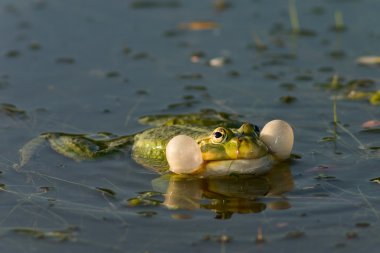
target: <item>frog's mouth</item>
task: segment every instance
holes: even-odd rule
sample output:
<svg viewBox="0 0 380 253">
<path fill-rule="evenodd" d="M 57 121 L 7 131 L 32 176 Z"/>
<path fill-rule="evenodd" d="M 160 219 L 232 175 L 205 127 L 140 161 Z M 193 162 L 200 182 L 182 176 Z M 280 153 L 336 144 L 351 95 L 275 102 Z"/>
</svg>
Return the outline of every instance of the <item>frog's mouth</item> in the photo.
<svg viewBox="0 0 380 253">
<path fill-rule="evenodd" d="M 269 155 L 256 159 L 235 159 L 231 160 L 211 161 L 205 161 L 203 168 L 199 170 L 197 174 L 201 174 L 203 176 L 220 176 L 234 174 L 262 174 L 268 171 L 271 167 L 273 163 L 274 159 Z"/>
</svg>

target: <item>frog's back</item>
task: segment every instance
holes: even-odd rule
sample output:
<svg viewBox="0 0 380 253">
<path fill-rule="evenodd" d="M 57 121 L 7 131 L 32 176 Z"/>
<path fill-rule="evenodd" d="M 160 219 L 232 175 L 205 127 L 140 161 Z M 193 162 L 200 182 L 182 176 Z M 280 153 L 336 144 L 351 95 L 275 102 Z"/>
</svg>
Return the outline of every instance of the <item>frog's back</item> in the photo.
<svg viewBox="0 0 380 253">
<path fill-rule="evenodd" d="M 134 144 L 132 150 L 132 155 L 135 160 L 139 163 L 145 166 L 161 172 L 168 170 L 168 165 L 166 159 L 166 146 L 170 139 L 176 136 L 181 134 L 190 136 L 196 140 L 205 137 L 209 135 L 212 128 L 206 127 L 195 127 L 179 125 L 173 125 L 171 126 L 165 126 L 149 129 L 141 133 L 137 134 L 134 139 Z"/>
</svg>

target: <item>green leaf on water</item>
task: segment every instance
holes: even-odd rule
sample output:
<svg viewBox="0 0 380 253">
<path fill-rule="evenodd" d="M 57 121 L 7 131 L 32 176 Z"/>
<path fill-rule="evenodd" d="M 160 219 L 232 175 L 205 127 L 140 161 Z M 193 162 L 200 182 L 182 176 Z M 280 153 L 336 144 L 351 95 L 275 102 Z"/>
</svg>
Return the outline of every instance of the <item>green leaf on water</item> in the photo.
<svg viewBox="0 0 380 253">
<path fill-rule="evenodd" d="M 107 188 L 97 187 L 95 189 L 100 192 L 107 196 L 111 197 L 115 197 L 116 196 L 116 192 L 115 192 L 112 190 Z"/>
<path fill-rule="evenodd" d="M 6 103 L 2 103 L 0 106 L 1 109 L 0 110 L 1 111 L 7 115 L 13 117 L 18 117 L 22 119 L 28 118 L 27 117 L 26 111 L 23 110 L 16 107 L 15 105 Z"/>
<path fill-rule="evenodd" d="M 138 9 L 155 8 L 177 8 L 181 6 L 181 3 L 177 1 L 173 0 L 164 1 L 146 0 L 135 0 L 130 3 L 130 7 L 134 9 Z"/>
<path fill-rule="evenodd" d="M 370 181 L 375 183 L 380 184 L 380 177 L 378 177 L 370 179 Z"/>
<path fill-rule="evenodd" d="M 333 136 L 325 136 L 327 137 L 323 137 L 321 140 L 321 142 L 333 142 L 337 140 L 337 137 Z"/>
<path fill-rule="evenodd" d="M 131 198 L 123 201 L 125 205 L 129 207 L 144 206 L 157 206 L 161 204 L 163 202 L 160 200 L 153 199 L 153 197 L 161 197 L 163 194 L 161 192 L 151 191 L 147 191 L 145 192 L 139 192 L 137 197 Z"/>
<path fill-rule="evenodd" d="M 379 106 L 380 104 L 380 90 L 379 90 L 371 96 L 369 100 L 372 105 Z"/>
<path fill-rule="evenodd" d="M 297 100 L 297 98 L 293 96 L 288 95 L 280 97 L 280 101 L 285 104 L 291 104 Z"/>
<path fill-rule="evenodd" d="M 294 153 L 290 154 L 290 159 L 295 160 L 297 160 L 302 159 L 302 155 Z"/>
<path fill-rule="evenodd" d="M 28 227 L 24 227 L 14 228 L 10 229 L 10 231 L 23 235 L 31 236 L 38 239 L 52 238 L 60 241 L 73 240 L 75 235 L 74 232 L 78 230 L 78 228 L 74 226 L 71 226 L 67 228 L 62 230 L 45 230 Z"/>
<path fill-rule="evenodd" d="M 302 237 L 306 234 L 302 231 L 299 231 L 295 230 L 297 231 L 292 231 L 288 232 L 285 236 L 285 239 L 297 239 Z"/>
<path fill-rule="evenodd" d="M 207 87 L 202 85 L 188 85 L 183 88 L 186 90 L 201 91 L 206 91 L 207 89 Z"/>
<path fill-rule="evenodd" d="M 323 173 L 321 173 L 317 176 L 313 178 L 319 180 L 336 180 L 336 177 L 334 176 L 327 175 Z"/>
</svg>

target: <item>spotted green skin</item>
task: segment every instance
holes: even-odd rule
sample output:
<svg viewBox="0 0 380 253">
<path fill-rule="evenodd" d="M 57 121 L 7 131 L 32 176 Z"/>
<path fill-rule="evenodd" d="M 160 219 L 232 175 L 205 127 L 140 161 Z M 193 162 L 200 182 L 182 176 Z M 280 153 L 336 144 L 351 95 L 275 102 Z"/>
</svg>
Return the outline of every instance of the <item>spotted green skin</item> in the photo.
<svg viewBox="0 0 380 253">
<path fill-rule="evenodd" d="M 192 137 L 198 144 L 202 153 L 203 158 L 206 162 L 237 159 L 256 159 L 268 155 L 268 148 L 260 141 L 256 132 L 245 133 L 243 128 L 249 124 L 245 123 L 239 128 L 230 128 L 218 127 L 214 129 L 210 127 L 197 127 L 177 125 L 155 128 L 147 130 L 139 134 L 135 135 L 132 151 L 132 157 L 139 163 L 147 167 L 160 171 L 164 171 L 168 169 L 168 165 L 166 159 L 166 147 L 169 141 L 174 137 L 178 135 L 186 135 Z M 214 133 L 221 129 L 227 132 L 226 140 L 219 143 L 215 143 Z M 239 149 L 239 154 L 236 153 Z"/>
<path fill-rule="evenodd" d="M 47 133 L 40 135 L 49 141 L 51 147 L 59 153 L 78 161 L 93 159 L 117 152 L 128 146 L 132 146 L 132 158 L 138 163 L 159 172 L 166 172 L 169 168 L 166 159 L 166 147 L 168 143 L 174 136 L 181 135 L 186 135 L 192 137 L 198 144 L 202 153 L 203 159 L 206 163 L 216 161 L 224 160 L 247 159 L 256 159 L 268 155 L 268 148 L 260 140 L 258 130 L 248 123 L 241 123 L 235 120 L 230 119 L 228 115 L 213 112 L 203 112 L 196 114 L 192 114 L 172 116 L 161 116 L 143 117 L 142 119 L 150 124 L 154 124 L 155 119 L 159 121 L 159 127 L 154 127 L 133 135 L 117 137 L 107 133 L 102 133 L 95 135 L 67 134 L 68 133 Z"/>
</svg>

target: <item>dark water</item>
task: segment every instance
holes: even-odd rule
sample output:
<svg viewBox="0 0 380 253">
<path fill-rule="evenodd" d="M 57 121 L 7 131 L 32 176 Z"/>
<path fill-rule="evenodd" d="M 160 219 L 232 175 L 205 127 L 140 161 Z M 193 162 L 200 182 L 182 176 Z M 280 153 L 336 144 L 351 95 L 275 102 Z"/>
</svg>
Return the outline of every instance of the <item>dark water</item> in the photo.
<svg viewBox="0 0 380 253">
<path fill-rule="evenodd" d="M 275 252 L 334 251 L 377 252 L 380 214 L 379 185 L 368 180 L 380 176 L 378 150 L 358 147 L 380 147 L 379 132 L 362 132 L 361 123 L 380 118 L 379 108 L 364 101 L 343 100 L 346 90 L 333 91 L 320 88 L 317 84 L 328 82 L 336 74 L 346 82 L 356 79 L 370 79 L 375 83 L 367 89 L 379 90 L 379 67 L 358 65 L 355 60 L 362 55 L 378 55 L 380 36 L 379 1 L 371 0 L 296 1 L 301 30 L 308 30 L 309 36 L 291 33 L 287 1 L 239 1 L 219 10 L 213 1 L 88 1 L 1 0 L 0 5 L 1 56 L 0 61 L 0 102 L 17 106 L 18 111 L 3 105 L 0 117 L 0 181 L 4 190 L 0 193 L 0 252 L 250 252 L 254 251 Z M 46 130 L 80 133 L 106 131 L 118 134 L 132 133 L 145 128 L 137 123 L 138 117 L 149 114 L 197 112 L 204 107 L 243 115 L 243 119 L 262 125 L 273 118 L 281 118 L 291 123 L 295 131 L 295 152 L 303 157 L 263 177 L 252 179 L 187 181 L 164 178 L 136 164 L 126 155 L 119 158 L 77 163 L 60 156 L 43 146 L 26 166 L 16 171 L 14 164 L 19 163 L 18 150 L 28 141 Z M 214 21 L 220 28 L 197 31 L 178 29 L 178 25 L 195 21 Z M 337 94 L 338 140 L 331 142 L 320 142 L 325 137 L 334 136 L 333 113 L 333 98 Z M 333 31 L 335 12 L 343 13 L 345 31 Z M 184 197 L 165 199 L 163 195 L 147 196 L 146 191 L 184 193 Z M 203 63 L 220 55 L 231 61 L 218 68 Z M 191 55 L 200 51 L 206 54 L 201 63 L 191 63 Z M 126 201 L 132 198 L 140 198 L 143 203 L 132 208 Z M 283 95 L 297 98 L 293 103 L 281 103 Z M 254 38 L 259 38 L 266 48 L 255 49 Z M 261 229 L 265 242 L 255 242 Z M 180 208 L 172 211 L 168 206 Z"/>
</svg>

